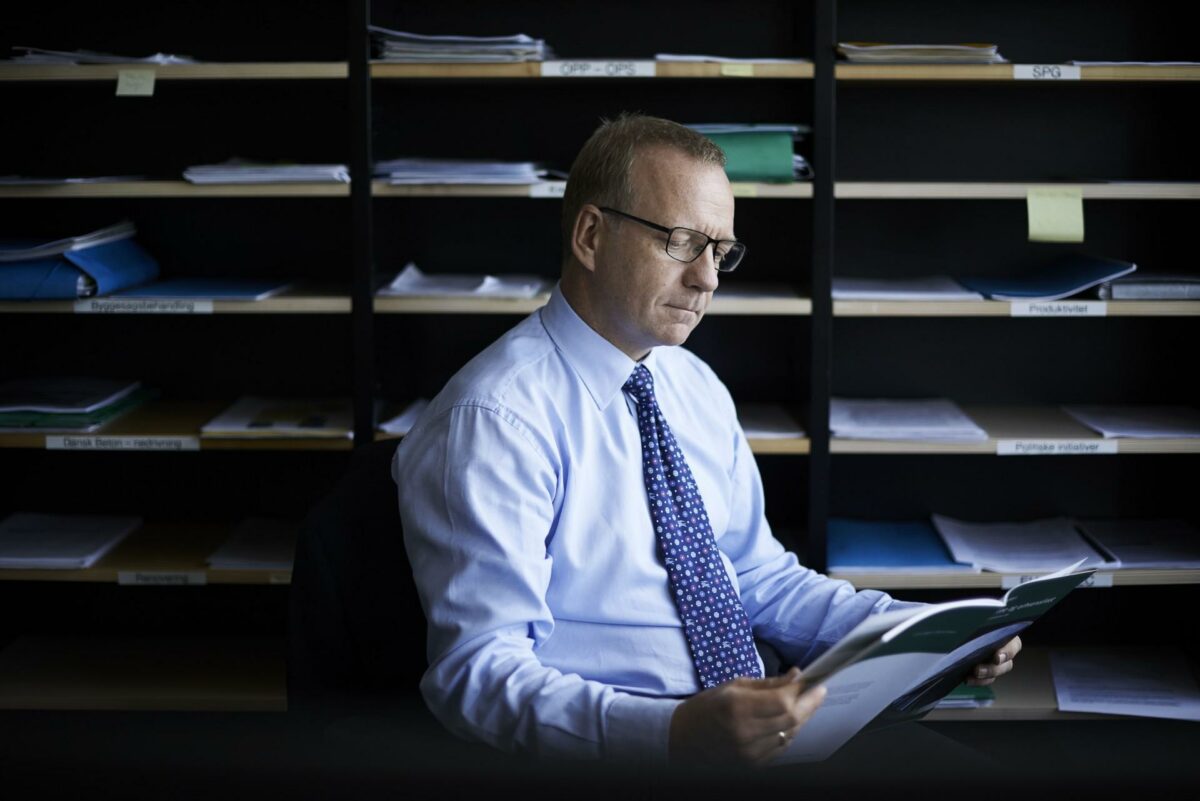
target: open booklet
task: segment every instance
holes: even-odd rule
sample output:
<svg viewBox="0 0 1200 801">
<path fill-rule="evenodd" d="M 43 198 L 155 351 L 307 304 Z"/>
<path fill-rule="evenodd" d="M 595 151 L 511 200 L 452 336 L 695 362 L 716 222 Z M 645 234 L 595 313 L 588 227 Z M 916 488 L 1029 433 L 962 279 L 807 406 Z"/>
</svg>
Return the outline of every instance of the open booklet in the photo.
<svg viewBox="0 0 1200 801">
<path fill-rule="evenodd" d="M 973 665 L 990 659 L 996 648 L 1015 636 L 1093 574 L 1093 570 L 1078 571 L 1082 561 L 1057 572 L 1044 575 L 1012 588 L 1002 599 L 974 598 L 888 612 L 868 618 L 803 670 L 807 684 L 826 684 L 827 698 L 775 762 L 780 764 L 824 760 L 862 729 L 920 718 L 965 678 Z"/>
</svg>

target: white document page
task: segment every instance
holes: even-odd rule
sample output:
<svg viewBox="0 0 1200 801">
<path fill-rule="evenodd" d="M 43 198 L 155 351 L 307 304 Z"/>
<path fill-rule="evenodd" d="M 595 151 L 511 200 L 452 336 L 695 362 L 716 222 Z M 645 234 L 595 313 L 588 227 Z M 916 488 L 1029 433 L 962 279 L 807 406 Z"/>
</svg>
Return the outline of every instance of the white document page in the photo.
<svg viewBox="0 0 1200 801">
<path fill-rule="evenodd" d="M 935 514 L 931 519 L 956 561 L 977 565 L 986 570 L 1004 573 L 1039 573 L 1056 571 L 1065 563 L 1082 561 L 1084 567 L 1114 567 L 1082 538 L 1069 518 L 1061 517 L 1018 523 L 973 523 Z"/>
<path fill-rule="evenodd" d="M 1118 560 L 1122 568 L 1155 569 L 1200 569 L 1200 530 L 1183 520 L 1158 519 L 1142 520 L 1136 519 L 1078 520 L 1078 525 L 1084 533 Z"/>
<path fill-rule="evenodd" d="M 1135 438 L 1187 438 L 1200 437 L 1200 409 L 1182 406 L 1147 406 L 1125 405 L 1106 406 L 1092 405 L 1070 405 L 1061 408 L 1084 425 L 1098 432 L 1106 438 L 1128 437 Z"/>
<path fill-rule="evenodd" d="M 390 434 L 399 435 L 406 435 L 429 404 L 429 399 L 419 398 L 412 402 L 398 415 L 380 424 L 380 430 Z"/>
<path fill-rule="evenodd" d="M 1085 712 L 1200 721 L 1200 689 L 1184 657 L 1175 650 L 1149 650 L 1066 649 L 1051 651 L 1051 665 L 1059 709 L 1063 711 Z"/>
<path fill-rule="evenodd" d="M 298 526 L 295 522 L 270 518 L 252 517 L 242 521 L 233 529 L 228 540 L 208 557 L 207 562 L 213 569 L 227 569 L 292 570 Z"/>
<path fill-rule="evenodd" d="M 127 535 L 142 524 L 140 517 L 88 515 L 55 515 L 28 513 L 14 513 L 0 523 L 0 568 L 27 569 L 85 569 L 92 566 Z"/>
<path fill-rule="evenodd" d="M 440 296 L 512 298 L 529 299 L 543 291 L 546 281 L 538 276 L 522 275 L 493 276 L 487 275 L 432 275 L 424 273 L 411 261 L 388 285 L 377 291 L 378 296 L 389 296 L 436 297 Z"/>
<path fill-rule="evenodd" d="M 873 278 L 835 277 L 832 282 L 832 297 L 836 300 L 927 301 L 980 301 L 985 300 L 980 293 L 969 291 L 949 276 L 925 276 L 910 278 Z"/>
<path fill-rule="evenodd" d="M 986 440 L 988 435 L 952 401 L 945 399 L 896 400 L 888 399 L 854 399 L 832 398 L 830 408 L 830 427 L 834 437 L 857 439 L 948 441 L 953 442 Z"/>
</svg>

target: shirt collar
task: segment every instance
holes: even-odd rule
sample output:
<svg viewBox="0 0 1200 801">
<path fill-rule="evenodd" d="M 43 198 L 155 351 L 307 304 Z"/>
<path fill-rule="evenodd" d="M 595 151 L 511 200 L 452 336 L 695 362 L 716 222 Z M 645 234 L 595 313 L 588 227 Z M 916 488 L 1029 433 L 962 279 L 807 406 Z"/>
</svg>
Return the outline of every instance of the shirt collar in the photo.
<svg viewBox="0 0 1200 801">
<path fill-rule="evenodd" d="M 588 325 L 574 310 L 561 292 L 561 286 L 556 284 L 548 303 L 540 311 L 542 324 L 560 352 L 582 380 L 599 409 L 604 410 L 621 391 L 623 386 L 638 364 Z M 656 364 L 655 350 L 654 349 L 640 362 L 653 372 Z"/>
</svg>

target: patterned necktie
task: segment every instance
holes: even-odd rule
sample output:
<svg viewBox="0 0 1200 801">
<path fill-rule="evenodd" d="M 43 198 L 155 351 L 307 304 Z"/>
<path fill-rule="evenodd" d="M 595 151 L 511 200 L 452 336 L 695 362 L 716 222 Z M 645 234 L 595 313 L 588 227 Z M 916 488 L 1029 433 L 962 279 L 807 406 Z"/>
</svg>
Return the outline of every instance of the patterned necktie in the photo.
<svg viewBox="0 0 1200 801">
<path fill-rule="evenodd" d="M 691 654 L 703 687 L 710 688 L 741 676 L 761 677 L 749 620 L 724 568 L 704 506 L 692 474 L 655 400 L 652 376 L 647 368 L 639 364 L 623 387 L 637 402 L 645 481 L 651 518 L 668 573 L 670 588 L 682 620 Z"/>
</svg>

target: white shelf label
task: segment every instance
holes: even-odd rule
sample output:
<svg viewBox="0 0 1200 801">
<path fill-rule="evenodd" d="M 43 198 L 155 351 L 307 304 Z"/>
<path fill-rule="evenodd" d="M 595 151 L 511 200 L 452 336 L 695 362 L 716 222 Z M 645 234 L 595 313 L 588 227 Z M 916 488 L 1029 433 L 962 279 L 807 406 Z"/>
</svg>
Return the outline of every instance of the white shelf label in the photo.
<svg viewBox="0 0 1200 801">
<path fill-rule="evenodd" d="M 156 436 L 150 435 L 132 436 L 68 435 L 47 435 L 46 440 L 46 450 L 92 450 L 115 451 L 198 451 L 200 447 L 199 438 L 190 436 Z"/>
<path fill-rule="evenodd" d="M 635 60 L 558 60 L 541 62 L 541 76 L 545 78 L 630 78 L 655 77 L 656 71 L 655 61 Z"/>
<path fill-rule="evenodd" d="M 1118 442 L 1114 439 L 1075 440 L 1057 439 L 1029 440 L 1002 439 L 997 441 L 997 455 L 1004 456 L 1046 455 L 1109 455 L 1118 453 Z"/>
<path fill-rule="evenodd" d="M 120 69 L 118 73 L 116 91 L 116 96 L 153 96 L 154 92 L 156 73 L 151 69 Z"/>
<path fill-rule="evenodd" d="M 1095 572 L 1076 587 L 1081 588 L 1093 587 L 1098 588 L 1109 588 L 1113 586 L 1113 574 L 1109 572 Z M 1001 577 L 1001 589 L 1010 589 L 1042 576 L 1034 573 L 1034 575 L 1005 575 Z"/>
<path fill-rule="evenodd" d="M 1061 300 L 1059 301 L 1031 301 L 1011 302 L 1010 307 L 1010 314 L 1014 317 L 1100 317 L 1107 316 L 1107 301 L 1071 301 Z"/>
<path fill-rule="evenodd" d="M 1081 80 L 1081 66 L 1073 65 L 1040 64 L 1015 64 L 1013 68 L 1013 80 Z"/>
<path fill-rule="evenodd" d="M 561 198 L 565 195 L 566 181 L 544 181 L 530 186 L 529 197 L 534 198 Z"/>
<path fill-rule="evenodd" d="M 74 302 L 74 313 L 126 314 L 213 314 L 213 300 L 181 299 L 173 300 L 102 298 L 93 298 Z"/>
<path fill-rule="evenodd" d="M 206 585 L 206 574 L 202 571 L 118 571 L 118 584 L 130 586 L 197 586 Z"/>
</svg>

